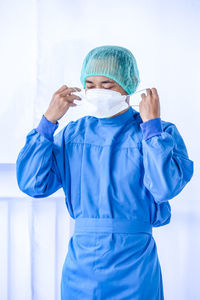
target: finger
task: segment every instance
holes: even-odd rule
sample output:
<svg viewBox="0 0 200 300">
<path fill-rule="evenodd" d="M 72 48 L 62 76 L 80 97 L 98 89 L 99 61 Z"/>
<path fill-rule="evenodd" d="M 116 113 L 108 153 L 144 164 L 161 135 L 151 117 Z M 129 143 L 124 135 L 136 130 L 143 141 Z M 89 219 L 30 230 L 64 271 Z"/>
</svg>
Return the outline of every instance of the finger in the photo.
<svg viewBox="0 0 200 300">
<path fill-rule="evenodd" d="M 64 98 L 64 101 L 69 104 L 71 104 L 69 105 L 73 104 L 75 99 L 71 99 L 67 98 L 68 99 Z"/>
<path fill-rule="evenodd" d="M 81 89 L 77 87 L 71 87 L 79 91 L 81 91 Z"/>
<path fill-rule="evenodd" d="M 69 90 L 69 94 L 72 92 L 79 92 L 82 90 L 80 88 L 76 87 L 71 87 L 73 88 L 68 88 L 67 90 L 67 94 Z"/>
<path fill-rule="evenodd" d="M 75 100 L 73 99 L 81 100 L 81 98 L 79 96 L 75 95 L 71 94 L 73 95 L 67 95 L 67 101 L 68 99 L 71 100 Z"/>
<path fill-rule="evenodd" d="M 73 106 L 71 107 L 76 106 L 78 105 L 74 103 L 71 103 L 70 106 Z"/>
<path fill-rule="evenodd" d="M 145 93 L 142 93 L 141 95 L 142 99 L 145 99 L 146 97 Z"/>
<path fill-rule="evenodd" d="M 151 97 L 152 93 L 152 92 L 150 88 L 148 88 L 146 89 L 147 93 L 147 97 L 149 94 Z"/>
<path fill-rule="evenodd" d="M 157 89 L 155 88 L 150 89 L 152 90 L 152 94 L 155 96 L 158 96 Z"/>
<path fill-rule="evenodd" d="M 68 88 L 64 90 L 60 93 L 60 96 L 64 96 L 71 95 L 72 92 L 77 92 L 77 90 L 73 88 Z"/>
<path fill-rule="evenodd" d="M 71 92 L 75 92 L 80 91 L 78 89 L 80 88 L 75 88 L 77 87 L 73 88 L 68 88 L 67 90 L 67 94 L 69 94 L 70 96 Z"/>
<path fill-rule="evenodd" d="M 62 92 L 64 90 L 68 88 L 67 85 L 64 85 L 55 92 L 57 93 Z"/>
<path fill-rule="evenodd" d="M 71 94 L 72 95 L 68 96 L 71 100 L 72 97 L 72 99 L 76 99 L 81 100 L 82 98 L 77 95 Z"/>
</svg>

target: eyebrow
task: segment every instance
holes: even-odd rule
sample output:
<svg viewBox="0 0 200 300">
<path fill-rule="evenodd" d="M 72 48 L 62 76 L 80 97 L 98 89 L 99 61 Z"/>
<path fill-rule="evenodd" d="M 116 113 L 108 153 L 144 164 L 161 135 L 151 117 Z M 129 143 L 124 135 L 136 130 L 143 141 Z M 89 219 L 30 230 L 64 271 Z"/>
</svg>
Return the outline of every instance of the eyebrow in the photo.
<svg viewBox="0 0 200 300">
<path fill-rule="evenodd" d="M 106 81 L 101 81 L 101 83 L 115 83 L 113 81 L 105 80 Z M 94 83 L 92 81 L 86 80 L 84 81 L 87 83 Z"/>
</svg>

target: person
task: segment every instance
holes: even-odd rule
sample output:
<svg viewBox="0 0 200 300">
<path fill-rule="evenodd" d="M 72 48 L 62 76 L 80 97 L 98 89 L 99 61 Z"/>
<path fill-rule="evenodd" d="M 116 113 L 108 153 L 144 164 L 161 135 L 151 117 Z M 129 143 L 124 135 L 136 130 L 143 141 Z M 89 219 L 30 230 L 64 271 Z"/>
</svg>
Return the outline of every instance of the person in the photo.
<svg viewBox="0 0 200 300">
<path fill-rule="evenodd" d="M 97 109 L 90 115 L 84 116 L 75 121 L 70 121 L 64 128 L 54 135 L 59 125 L 58 120 L 72 107 L 77 105 L 73 101 L 83 101 L 76 93 L 81 88 L 64 85 L 54 93 L 48 108 L 37 127 L 31 130 L 26 137 L 26 143 L 19 153 L 16 164 L 17 181 L 21 191 L 34 198 L 47 197 L 63 187 L 66 205 L 70 215 L 75 221 L 74 233 L 69 241 L 67 254 L 62 268 L 61 287 L 61 300 L 71 299 L 120 300 L 124 299 L 139 300 L 164 300 L 164 292 L 161 267 L 154 238 L 152 232 L 152 228 L 169 224 L 171 217 L 171 207 L 169 201 L 180 193 L 193 176 L 193 161 L 189 158 L 185 143 L 175 124 L 161 119 L 159 96 L 156 88 L 147 88 L 147 94 L 142 94 L 138 112 L 132 108 L 129 101 L 130 97 L 136 90 L 140 81 L 137 63 L 131 51 L 123 47 L 112 45 L 95 47 L 86 56 L 83 63 L 80 80 L 87 94 L 93 99 Z"/>
</svg>

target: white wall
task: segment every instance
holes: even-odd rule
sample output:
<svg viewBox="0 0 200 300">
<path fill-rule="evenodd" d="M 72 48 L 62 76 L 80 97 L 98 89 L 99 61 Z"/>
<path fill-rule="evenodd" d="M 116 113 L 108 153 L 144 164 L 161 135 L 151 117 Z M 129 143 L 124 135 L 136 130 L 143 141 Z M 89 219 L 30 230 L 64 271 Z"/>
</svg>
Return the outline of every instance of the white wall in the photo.
<svg viewBox="0 0 200 300">
<path fill-rule="evenodd" d="M 200 29 L 200 2 L 181 0 L 155 1 L 114 0 L 108 1 L 81 0 L 74 1 L 64 0 L 22 1 L 0 0 L 0 34 L 1 38 L 0 55 L 0 136 L 1 140 L 0 155 L 0 234 L 0 268 L 6 272 L 0 272 L 0 299 L 24 300 L 35 299 L 58 299 L 60 268 L 66 252 L 66 245 L 61 234 L 66 232 L 65 238 L 69 239 L 70 233 L 65 230 L 73 224 L 66 211 L 62 190 L 54 195 L 54 199 L 59 199 L 60 209 L 56 207 L 58 202 L 49 197 L 45 201 L 32 199 L 18 191 L 14 171 L 17 154 L 24 144 L 27 133 L 38 124 L 49 103 L 54 92 L 64 84 L 82 87 L 80 80 L 81 65 L 86 54 L 93 48 L 101 45 L 110 44 L 126 47 L 135 55 L 140 72 L 141 82 L 138 90 L 144 87 L 156 87 L 160 97 L 161 119 L 175 123 L 185 141 L 190 158 L 194 161 L 194 175 L 191 181 L 181 193 L 170 202 L 172 209 L 172 220 L 170 224 L 162 228 L 155 229 L 154 233 L 162 266 L 166 300 L 196 300 L 200 298 L 199 285 L 197 278 L 200 265 L 199 254 L 200 244 L 198 231 L 200 227 L 199 183 L 200 177 L 199 157 L 200 149 L 199 134 L 200 122 L 199 79 L 200 61 L 199 57 L 200 49 L 199 33 Z M 49 254 L 48 259 L 59 261 L 57 274 L 53 265 L 47 276 L 40 281 L 37 256 L 42 258 L 47 246 L 42 243 L 43 237 L 47 236 L 47 245 L 53 245 L 57 238 L 61 247 Z M 77 109 L 71 108 L 61 120 L 56 133 L 71 120 L 79 118 L 82 113 Z M 44 212 L 44 218 L 53 217 L 51 227 L 43 227 L 42 233 L 38 229 L 38 220 L 42 221 Z M 62 211 L 60 227 L 65 229 L 57 237 L 56 224 L 59 209 Z M 41 289 L 45 280 L 46 287 L 52 281 L 56 282 L 50 298 L 47 289 Z M 26 263 L 17 276 L 22 261 L 25 256 Z M 39 261 L 41 268 L 46 267 L 46 261 Z M 27 293 L 21 294 L 23 285 L 27 287 Z M 54 238 L 48 240 L 52 229 Z"/>
</svg>

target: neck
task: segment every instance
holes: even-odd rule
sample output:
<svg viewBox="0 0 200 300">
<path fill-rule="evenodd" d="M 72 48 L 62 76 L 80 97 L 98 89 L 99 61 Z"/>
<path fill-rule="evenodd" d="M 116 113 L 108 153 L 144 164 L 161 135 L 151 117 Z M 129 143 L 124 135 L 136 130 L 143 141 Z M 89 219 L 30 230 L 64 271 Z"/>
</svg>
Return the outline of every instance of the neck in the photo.
<svg viewBox="0 0 200 300">
<path fill-rule="evenodd" d="M 122 111 L 112 116 L 107 118 L 108 119 L 115 117 L 119 115 L 120 115 L 128 110 L 130 106 L 129 107 Z"/>
</svg>

